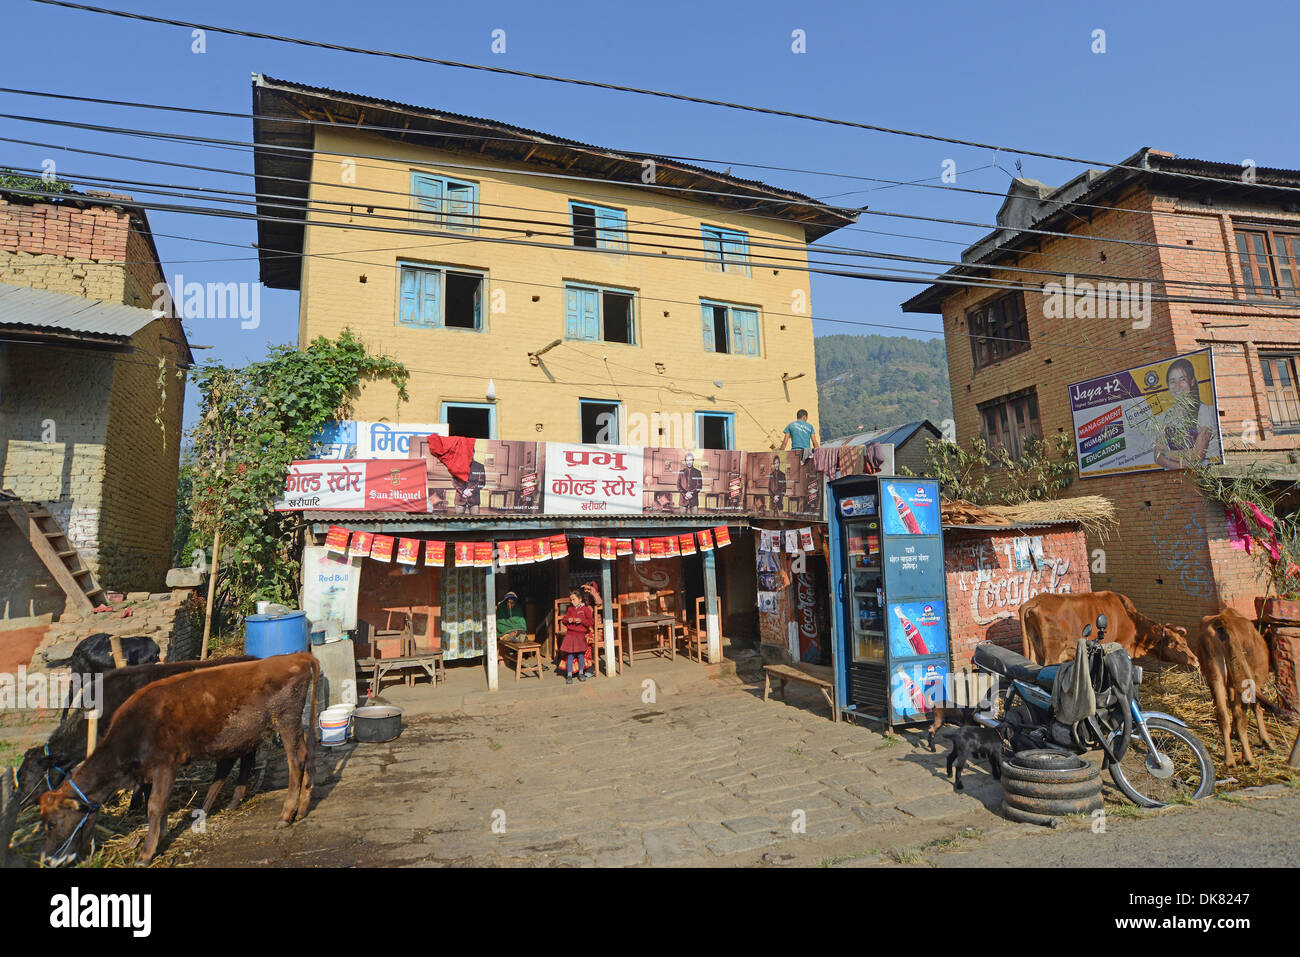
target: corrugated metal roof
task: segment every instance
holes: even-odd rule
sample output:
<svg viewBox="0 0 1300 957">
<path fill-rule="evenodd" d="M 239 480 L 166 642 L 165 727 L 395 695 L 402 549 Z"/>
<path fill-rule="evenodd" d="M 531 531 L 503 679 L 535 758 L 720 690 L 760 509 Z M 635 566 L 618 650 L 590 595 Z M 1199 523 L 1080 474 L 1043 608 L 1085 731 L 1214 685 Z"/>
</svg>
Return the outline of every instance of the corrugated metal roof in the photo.
<svg viewBox="0 0 1300 957">
<path fill-rule="evenodd" d="M 940 431 L 925 419 L 899 426 L 866 431 L 847 436 L 826 440 L 822 444 L 830 447 L 867 445 L 876 442 L 883 444 L 891 444 L 897 447 L 902 445 L 918 431 L 928 425 L 938 435 Z"/>
<path fill-rule="evenodd" d="M 25 327 L 128 338 L 154 320 L 155 314 L 148 309 L 45 290 L 0 284 L 0 325 Z"/>
<path fill-rule="evenodd" d="M 1053 519 L 1034 522 L 1013 523 L 1008 525 L 972 525 L 943 523 L 945 534 L 955 532 L 976 531 L 1001 532 L 1052 527 L 1064 525 L 1077 525 L 1081 523 L 1076 519 Z"/>
</svg>

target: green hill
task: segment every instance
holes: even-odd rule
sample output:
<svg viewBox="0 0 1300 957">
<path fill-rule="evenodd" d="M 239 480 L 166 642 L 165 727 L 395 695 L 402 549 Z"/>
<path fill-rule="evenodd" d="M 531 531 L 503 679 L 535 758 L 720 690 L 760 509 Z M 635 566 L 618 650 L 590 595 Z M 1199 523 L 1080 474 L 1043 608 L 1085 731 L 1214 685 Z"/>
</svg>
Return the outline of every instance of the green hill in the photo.
<svg viewBox="0 0 1300 957">
<path fill-rule="evenodd" d="M 938 426 L 953 414 L 944 340 L 940 338 L 925 340 L 901 336 L 839 334 L 815 338 L 816 367 L 819 387 L 819 434 L 823 439 L 847 435 L 865 429 L 882 428 L 927 418 Z"/>
</svg>

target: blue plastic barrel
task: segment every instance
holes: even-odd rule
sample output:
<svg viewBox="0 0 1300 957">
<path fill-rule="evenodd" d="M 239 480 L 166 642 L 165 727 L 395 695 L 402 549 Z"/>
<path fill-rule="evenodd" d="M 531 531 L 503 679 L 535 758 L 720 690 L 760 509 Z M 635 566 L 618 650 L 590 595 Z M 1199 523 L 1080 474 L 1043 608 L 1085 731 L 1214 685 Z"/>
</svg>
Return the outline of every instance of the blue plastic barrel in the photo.
<svg viewBox="0 0 1300 957">
<path fill-rule="evenodd" d="M 295 611 L 280 615 L 253 614 L 246 618 L 245 641 L 245 654 L 261 658 L 306 651 L 309 645 L 309 627 L 304 611 Z"/>
</svg>

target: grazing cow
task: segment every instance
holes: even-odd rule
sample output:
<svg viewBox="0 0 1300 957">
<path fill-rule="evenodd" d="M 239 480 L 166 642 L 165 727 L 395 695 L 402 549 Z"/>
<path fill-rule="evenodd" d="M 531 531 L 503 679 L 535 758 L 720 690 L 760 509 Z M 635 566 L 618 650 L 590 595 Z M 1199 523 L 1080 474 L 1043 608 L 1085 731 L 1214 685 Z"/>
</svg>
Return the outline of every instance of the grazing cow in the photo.
<svg viewBox="0 0 1300 957">
<path fill-rule="evenodd" d="M 96 633 L 80 641 L 67 659 L 46 660 L 49 668 L 69 667 L 74 674 L 102 674 L 114 669 L 115 662 L 112 656 L 111 639 L 107 633 Z M 142 636 L 133 636 L 119 639 L 125 667 L 155 663 L 160 659 L 160 648 L 152 639 Z"/>
<path fill-rule="evenodd" d="M 310 728 L 315 729 L 317 718 L 316 693 L 321 669 L 313 654 L 301 652 L 174 675 L 140 688 L 120 707 L 108 731 L 91 757 L 77 767 L 58 789 L 42 794 L 39 800 L 46 833 L 45 857 L 56 864 L 79 855 L 87 846 L 101 802 L 129 782 L 151 782 L 152 791 L 148 804 L 148 833 L 138 860 L 147 864 L 158 849 L 175 775 L 181 766 L 197 760 L 228 761 L 254 749 L 267 726 L 278 731 L 286 753 L 290 780 L 278 827 L 288 826 L 298 816 L 305 814 L 310 801 L 315 761 L 315 735 L 303 731 L 303 714 L 309 703 Z"/>
<path fill-rule="evenodd" d="M 1072 659 L 1084 625 L 1095 626 L 1098 615 L 1105 614 L 1108 620 L 1105 641 L 1119 644 L 1134 659 L 1150 656 L 1175 663 L 1196 666 L 1198 662 L 1187 641 L 1185 628 L 1160 623 L 1141 614 L 1129 598 L 1113 591 L 1071 594 L 1040 593 L 1027 601 L 1019 608 L 1025 656 L 1037 664 L 1054 664 Z"/>
<path fill-rule="evenodd" d="M 57 787 L 72 768 L 85 757 L 87 746 L 88 722 L 84 712 L 77 711 L 67 717 L 51 735 L 45 745 L 28 749 L 18 770 L 18 791 L 21 808 L 35 803 L 39 794 Z M 106 731 L 119 707 L 137 690 L 154 681 L 193 670 L 258 659 L 244 656 L 202 661 L 195 660 L 134 666 L 111 670 L 104 675 L 99 721 L 100 731 Z M 251 751 L 241 759 L 240 773 L 230 807 L 235 807 L 243 799 L 256 751 Z M 230 763 L 218 763 L 217 772 L 204 804 L 206 814 L 234 764 Z"/>
<path fill-rule="evenodd" d="M 1237 762 L 1230 739 L 1234 730 L 1241 743 L 1243 758 L 1247 766 L 1255 766 L 1255 760 L 1250 748 L 1248 720 L 1244 712 L 1253 708 L 1261 742 L 1266 749 L 1273 750 L 1274 744 L 1266 731 L 1261 707 L 1275 714 L 1282 713 L 1276 704 L 1265 700 L 1259 690 L 1270 672 L 1270 649 L 1252 621 L 1231 608 L 1225 608 L 1217 614 L 1203 617 L 1195 648 L 1202 673 L 1210 689 L 1223 739 L 1227 768 L 1234 768 Z"/>
</svg>

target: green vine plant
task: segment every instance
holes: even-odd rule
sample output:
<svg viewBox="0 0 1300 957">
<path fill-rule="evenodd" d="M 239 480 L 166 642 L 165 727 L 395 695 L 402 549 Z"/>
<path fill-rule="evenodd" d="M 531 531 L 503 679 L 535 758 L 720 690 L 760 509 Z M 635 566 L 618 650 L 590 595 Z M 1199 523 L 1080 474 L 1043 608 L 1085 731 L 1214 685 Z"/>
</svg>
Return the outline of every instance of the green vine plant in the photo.
<svg viewBox="0 0 1300 957">
<path fill-rule="evenodd" d="M 939 439 L 927 439 L 927 463 L 925 475 L 939 480 L 943 499 L 963 500 L 976 505 L 1011 505 L 1056 498 L 1073 483 L 1078 473 L 1071 436 L 1061 433 L 1046 441 L 1032 436 L 1025 438 L 1021 456 L 1016 460 L 1005 447 L 992 448 L 983 436 L 973 436 L 968 450 L 955 443 Z M 912 476 L 916 474 L 904 466 L 899 469 L 901 474 Z"/>
<path fill-rule="evenodd" d="M 166 400 L 167 396 L 166 385 L 166 356 L 158 355 L 158 373 L 156 382 L 159 392 L 159 405 L 155 415 L 155 423 L 159 426 L 163 441 L 162 450 L 166 451 L 167 436 L 165 423 L 163 417 L 166 410 Z"/>
<path fill-rule="evenodd" d="M 190 371 L 200 394 L 198 422 L 190 433 L 193 459 L 190 493 L 191 534 L 180 558 L 185 562 L 210 544 L 219 529 L 222 548 L 217 587 L 228 609 L 245 616 L 259 599 L 295 605 L 300 567 L 298 548 L 299 515 L 274 510 L 274 502 L 282 496 L 290 462 L 308 457 L 313 438 L 328 419 L 348 417 L 362 381 L 387 380 L 396 385 L 398 403 L 408 401 L 406 366 L 389 356 L 372 355 L 348 328 L 335 340 L 319 337 L 300 350 L 288 345 L 272 346 L 266 359 L 236 369 L 209 362 Z"/>
</svg>

